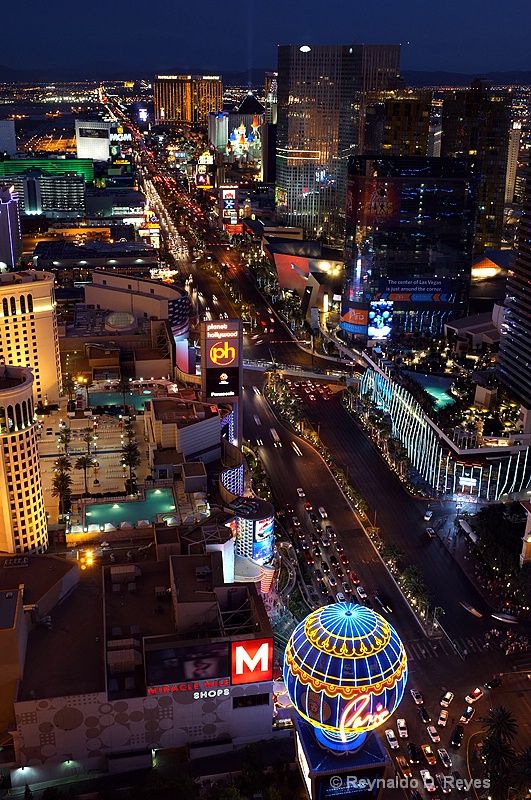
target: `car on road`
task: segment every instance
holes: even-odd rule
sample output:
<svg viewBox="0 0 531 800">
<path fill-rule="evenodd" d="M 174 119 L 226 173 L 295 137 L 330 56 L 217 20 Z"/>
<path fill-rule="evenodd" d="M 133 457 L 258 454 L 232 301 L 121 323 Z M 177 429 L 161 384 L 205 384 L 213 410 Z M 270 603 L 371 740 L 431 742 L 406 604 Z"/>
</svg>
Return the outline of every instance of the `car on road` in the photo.
<svg viewBox="0 0 531 800">
<path fill-rule="evenodd" d="M 433 510 L 429 509 L 427 509 L 424 515 L 424 520 L 429 522 L 432 519 L 433 515 Z"/>
<path fill-rule="evenodd" d="M 330 562 L 335 568 L 339 567 L 339 562 L 336 556 L 332 554 L 330 557 Z"/>
<path fill-rule="evenodd" d="M 441 761 L 445 768 L 451 768 L 452 764 L 451 758 L 446 749 L 440 747 L 437 752 Z"/>
<path fill-rule="evenodd" d="M 323 595 L 327 595 L 328 593 L 328 588 L 324 582 L 323 579 L 319 579 L 321 580 L 318 580 L 318 586 L 319 592 Z"/>
<path fill-rule="evenodd" d="M 318 510 L 320 515 L 323 519 L 326 519 L 328 515 L 327 514 L 326 510 L 323 506 L 319 506 Z"/>
<path fill-rule="evenodd" d="M 430 539 L 432 539 L 436 537 L 436 533 L 434 529 L 431 527 L 427 527 L 426 529 L 426 533 Z"/>
<path fill-rule="evenodd" d="M 426 761 L 429 765 L 433 765 L 437 763 L 437 758 L 430 744 L 422 744 L 421 747 L 422 752 Z"/>
<path fill-rule="evenodd" d="M 313 511 L 313 507 L 311 503 L 307 500 L 305 500 L 304 505 L 305 510 L 309 513 L 309 512 Z"/>
<path fill-rule="evenodd" d="M 449 713 L 447 709 L 441 709 L 437 723 L 437 725 L 441 727 L 445 727 L 447 723 Z"/>
<path fill-rule="evenodd" d="M 396 758 L 396 763 L 402 775 L 407 778 L 412 778 L 412 772 L 411 768 L 408 763 L 406 758 L 402 755 L 398 755 Z"/>
<path fill-rule="evenodd" d="M 490 689 L 496 688 L 502 685 L 502 681 L 500 677 L 498 676 L 494 676 L 488 680 L 484 685 L 485 688 Z"/>
<path fill-rule="evenodd" d="M 410 764 L 416 765 L 420 763 L 421 756 L 421 752 L 419 748 L 416 744 L 412 742 L 408 742 L 407 747 L 408 755 Z"/>
<path fill-rule="evenodd" d="M 465 703 L 472 704 L 476 702 L 481 698 L 482 698 L 484 694 L 483 690 L 479 687 L 477 687 L 465 697 Z"/>
<path fill-rule="evenodd" d="M 460 723 L 464 724 L 468 724 L 474 715 L 475 711 L 474 707 L 469 705 L 465 709 L 462 714 L 460 718 Z"/>
<path fill-rule="evenodd" d="M 333 537 L 335 536 L 335 532 L 333 527 L 330 525 L 326 525 L 325 528 L 326 532 L 329 536 Z"/>
<path fill-rule="evenodd" d="M 309 516 L 310 520 L 315 526 L 319 526 L 319 520 L 316 514 L 312 511 L 310 513 L 309 511 Z"/>
<path fill-rule="evenodd" d="M 338 553 L 339 554 L 343 554 L 344 552 L 344 548 L 341 542 L 337 541 L 335 547 L 336 545 L 336 550 Z"/>
<path fill-rule="evenodd" d="M 443 794 L 449 794 L 451 791 L 451 781 L 442 773 L 436 773 L 435 778 L 438 785 Z"/>
<path fill-rule="evenodd" d="M 462 724 L 457 724 L 454 729 L 451 736 L 450 743 L 455 749 L 459 748 L 461 746 L 464 734 L 464 728 Z"/>
<path fill-rule="evenodd" d="M 400 718 L 396 720 L 398 733 L 400 738 L 408 738 L 408 730 L 405 718 Z"/>
<path fill-rule="evenodd" d="M 433 778 L 429 770 L 423 769 L 419 771 L 422 780 L 423 786 L 426 790 L 426 791 L 431 793 L 436 790 L 436 786 Z"/>
<path fill-rule="evenodd" d="M 349 585 L 347 581 L 342 581 L 342 587 L 343 591 L 347 596 L 352 594 L 352 589 L 350 585 Z"/>
<path fill-rule="evenodd" d="M 328 581 L 330 586 L 332 587 L 336 587 L 337 585 L 337 580 L 333 574 L 330 574 L 328 577 Z"/>
<path fill-rule="evenodd" d="M 424 701 L 423 695 L 417 690 L 412 688 L 411 690 L 410 688 L 410 693 L 416 705 L 423 705 Z"/>
<path fill-rule="evenodd" d="M 315 562 L 313 557 L 310 552 L 306 552 L 304 558 L 305 564 L 308 566 L 313 566 Z"/>
<path fill-rule="evenodd" d="M 431 722 L 431 717 L 429 713 L 425 707 L 421 705 L 418 709 L 419 715 L 421 719 L 424 724 L 427 724 Z"/>
<path fill-rule="evenodd" d="M 450 707 L 449 706 L 454 698 L 454 693 L 450 691 L 447 691 L 442 697 L 440 701 L 440 705 L 444 708 Z"/>
<path fill-rule="evenodd" d="M 254 414 L 253 417 L 254 421 L 257 426 L 259 426 L 262 424 L 261 421 L 260 417 L 256 414 Z"/>
<path fill-rule="evenodd" d="M 313 546 L 311 550 L 313 557 L 319 559 L 321 558 L 321 552 L 319 547 L 317 546 Z"/>
<path fill-rule="evenodd" d="M 431 725 L 427 727 L 427 732 L 431 739 L 434 743 L 440 742 L 440 736 L 435 726 Z"/>
<path fill-rule="evenodd" d="M 362 601 L 366 601 L 368 597 L 368 596 L 363 586 L 359 585 L 356 587 L 356 591 L 358 596 Z"/>
<path fill-rule="evenodd" d="M 299 519 L 295 516 L 294 515 L 291 519 L 293 526 L 297 528 L 300 527 L 301 524 Z"/>
<path fill-rule="evenodd" d="M 339 602 L 346 602 L 346 598 L 344 594 L 341 592 L 337 592 L 336 597 L 336 601 Z"/>
<path fill-rule="evenodd" d="M 392 608 L 387 598 L 383 595 L 375 595 L 374 598 L 375 601 L 381 608 L 385 613 L 392 613 Z"/>
<path fill-rule="evenodd" d="M 330 548 L 331 547 L 331 543 L 329 538 L 323 535 L 320 539 L 321 544 L 326 548 Z"/>
<path fill-rule="evenodd" d="M 330 567 L 326 560 L 322 559 L 321 563 L 321 567 L 323 574 L 328 575 L 330 572 Z"/>
<path fill-rule="evenodd" d="M 392 729 L 385 729 L 385 735 L 391 749 L 399 749 L 399 744 L 395 734 Z"/>
<path fill-rule="evenodd" d="M 300 487 L 299 486 L 296 490 L 298 495 L 300 498 L 304 498 L 306 496 L 305 493 L 304 489 Z"/>
</svg>

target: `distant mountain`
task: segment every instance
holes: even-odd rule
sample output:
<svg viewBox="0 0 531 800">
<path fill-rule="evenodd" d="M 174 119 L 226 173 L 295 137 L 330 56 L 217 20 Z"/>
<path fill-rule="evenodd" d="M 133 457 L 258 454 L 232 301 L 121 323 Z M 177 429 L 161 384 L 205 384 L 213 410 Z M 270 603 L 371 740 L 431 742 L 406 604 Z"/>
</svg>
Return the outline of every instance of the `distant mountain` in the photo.
<svg viewBox="0 0 531 800">
<path fill-rule="evenodd" d="M 531 71 L 516 71 L 492 72 L 481 74 L 469 74 L 440 71 L 427 71 L 403 70 L 402 76 L 406 85 L 417 87 L 448 86 L 465 87 L 470 85 L 473 79 L 479 77 L 493 85 L 522 85 L 527 86 L 531 85 Z"/>
</svg>

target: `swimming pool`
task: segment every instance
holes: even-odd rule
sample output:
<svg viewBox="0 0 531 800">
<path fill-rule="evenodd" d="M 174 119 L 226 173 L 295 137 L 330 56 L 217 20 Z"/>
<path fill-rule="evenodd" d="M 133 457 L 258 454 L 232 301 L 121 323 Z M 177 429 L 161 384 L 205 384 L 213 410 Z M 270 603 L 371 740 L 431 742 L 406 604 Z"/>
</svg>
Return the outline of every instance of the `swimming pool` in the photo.
<svg viewBox="0 0 531 800">
<path fill-rule="evenodd" d="M 156 515 L 175 511 L 175 500 L 171 488 L 147 489 L 144 500 L 136 501 L 118 501 L 114 503 L 90 504 L 86 506 L 85 517 L 85 524 L 102 526 L 109 523 L 118 528 L 124 521 L 133 525 L 142 520 L 154 521 Z"/>
<path fill-rule="evenodd" d="M 439 376 L 426 375 L 421 373 L 408 371 L 406 374 L 423 387 L 426 391 L 434 400 L 434 406 L 436 410 L 440 410 L 455 402 L 454 398 L 447 391 L 452 383 L 452 379 Z"/>
<path fill-rule="evenodd" d="M 90 405 L 94 407 L 99 406 L 123 406 L 123 396 L 121 392 L 105 391 L 100 392 L 89 392 Z M 146 402 L 152 398 L 152 392 L 146 391 L 140 394 L 128 393 L 125 396 L 126 404 L 134 407 L 136 411 L 142 411 Z"/>
</svg>

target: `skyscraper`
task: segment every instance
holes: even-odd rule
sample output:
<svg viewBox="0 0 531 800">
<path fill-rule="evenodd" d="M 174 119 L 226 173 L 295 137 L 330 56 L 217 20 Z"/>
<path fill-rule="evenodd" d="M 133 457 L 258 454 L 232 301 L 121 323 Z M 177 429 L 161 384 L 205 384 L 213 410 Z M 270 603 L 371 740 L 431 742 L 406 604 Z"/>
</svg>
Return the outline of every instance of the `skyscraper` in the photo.
<svg viewBox="0 0 531 800">
<path fill-rule="evenodd" d="M 286 224 L 302 226 L 307 236 L 322 235 L 337 243 L 342 243 L 344 227 L 344 209 L 347 158 L 362 147 L 364 114 L 367 92 L 386 88 L 398 77 L 400 45 L 329 45 L 310 46 L 286 45 L 278 47 L 278 108 L 276 193 L 277 209 Z"/>
<path fill-rule="evenodd" d="M 394 333 L 440 333 L 444 322 L 465 312 L 472 257 L 477 186 L 477 168 L 473 158 L 372 157 L 362 156 L 349 159 L 346 213 L 346 239 L 345 256 L 346 278 L 340 325 L 344 331 L 362 340 L 387 338 Z"/>
<path fill-rule="evenodd" d="M 278 81 L 278 72 L 266 72 L 265 75 L 264 91 L 265 99 L 265 104 L 266 122 L 270 124 L 277 124 L 277 103 Z"/>
<path fill-rule="evenodd" d="M 509 204 L 513 203 L 514 199 L 517 172 L 520 149 L 520 145 L 522 129 L 521 122 L 514 121 L 510 131 L 507 164 L 506 180 L 505 187 L 505 203 Z"/>
<path fill-rule="evenodd" d="M 0 154 L 6 154 L 10 156 L 15 156 L 17 151 L 16 140 L 15 124 L 14 120 L 0 120 Z"/>
<path fill-rule="evenodd" d="M 156 123 L 171 122 L 206 125 L 209 113 L 221 110 L 223 105 L 223 88 L 220 76 L 166 75 L 157 75 L 154 82 L 154 96 L 155 118 Z"/>
<path fill-rule="evenodd" d="M 525 200 L 518 230 L 513 267 L 509 273 L 505 303 L 505 316 L 502 332 L 498 362 L 499 371 L 502 379 L 526 409 L 531 410 L 531 236 L 531 167 L 527 168 Z"/>
<path fill-rule="evenodd" d="M 37 438 L 37 422 L 34 410 L 32 391 L 33 377 L 29 369 L 11 366 L 0 366 L 0 551 L 11 553 L 17 552 L 44 551 L 48 543 L 47 526 L 42 487 Z"/>
<path fill-rule="evenodd" d="M 110 157 L 110 143 L 111 123 L 98 120 L 85 121 L 75 120 L 76 151 L 78 159 L 84 159 L 88 158 L 97 161 L 107 161 Z"/>
<path fill-rule="evenodd" d="M 0 265 L 3 264 L 9 267 L 15 267 L 22 252 L 18 197 L 13 186 L 0 183 Z"/>
<path fill-rule="evenodd" d="M 441 155 L 454 157 L 471 156 L 478 161 L 481 173 L 475 240 L 476 251 L 486 248 L 500 248 L 502 241 L 505 188 L 511 115 L 511 102 L 508 93 L 499 91 L 493 92 L 483 81 L 475 81 L 470 89 L 447 92 L 443 102 Z"/>
<path fill-rule="evenodd" d="M 431 105 L 432 99 L 431 92 L 415 92 L 398 90 L 394 92 L 381 92 L 368 99 L 365 112 L 364 138 L 363 155 L 421 156 L 428 156 Z"/>
<path fill-rule="evenodd" d="M 35 401 L 50 404 L 58 402 L 61 388 L 61 369 L 59 351 L 54 284 L 54 277 L 51 273 L 32 271 L 23 271 L 0 274 L 0 363 L 32 368 L 34 380 Z"/>
</svg>

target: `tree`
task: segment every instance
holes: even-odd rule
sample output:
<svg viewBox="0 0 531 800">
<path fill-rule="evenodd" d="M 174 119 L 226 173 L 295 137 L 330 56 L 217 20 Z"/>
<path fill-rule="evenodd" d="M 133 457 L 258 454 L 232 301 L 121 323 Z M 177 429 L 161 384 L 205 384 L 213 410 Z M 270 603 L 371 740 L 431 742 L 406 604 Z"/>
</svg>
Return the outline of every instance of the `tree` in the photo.
<svg viewBox="0 0 531 800">
<path fill-rule="evenodd" d="M 515 760 L 515 753 L 511 746 L 506 742 L 502 741 L 495 736 L 488 736 L 483 743 L 482 754 L 491 783 L 491 796 L 496 800 L 506 800 L 508 796 L 508 790 L 514 770 Z"/>
<path fill-rule="evenodd" d="M 89 494 L 87 478 L 87 474 L 88 470 L 94 467 L 95 463 L 93 459 L 89 455 L 85 455 L 78 458 L 75 463 L 75 469 L 82 470 L 84 477 L 84 486 L 85 494 Z"/>
<path fill-rule="evenodd" d="M 130 393 L 130 385 L 129 381 L 126 377 L 122 375 L 118 382 L 118 390 L 122 395 L 123 405 L 124 411 L 126 406 L 126 395 Z"/>
<path fill-rule="evenodd" d="M 133 474 L 133 470 L 137 468 L 141 461 L 140 450 L 137 442 L 133 439 L 129 439 L 124 445 L 122 449 L 122 461 L 125 466 L 129 468 L 129 479 L 132 483 Z"/>
<path fill-rule="evenodd" d="M 396 566 L 398 561 L 402 558 L 404 554 L 396 544 L 391 542 L 384 544 L 381 551 L 381 555 L 384 560 L 395 566 Z"/>
<path fill-rule="evenodd" d="M 57 470 L 53 476 L 52 485 L 52 495 L 59 498 L 59 511 L 61 518 L 70 508 L 71 492 L 72 478 L 68 471 L 62 470 Z"/>
<path fill-rule="evenodd" d="M 70 458 L 66 455 L 61 455 L 55 460 L 54 464 L 56 471 L 60 471 L 69 473 L 72 469 L 72 464 Z"/>
<path fill-rule="evenodd" d="M 94 442 L 94 431 L 92 427 L 87 427 L 81 430 L 81 438 L 83 442 L 87 445 L 87 455 L 91 455 L 91 447 Z"/>
<path fill-rule="evenodd" d="M 527 796 L 528 788 L 531 784 L 531 748 L 528 748 L 518 754 L 514 767 L 514 774 L 511 780 L 512 780 L 518 789 L 522 790 L 525 794 L 522 796 Z"/>
<path fill-rule="evenodd" d="M 489 738 L 495 738 L 502 742 L 509 743 L 513 741 L 518 731 L 518 725 L 510 710 L 503 706 L 499 706 L 490 710 L 488 715 L 483 721 L 483 729 Z"/>
<path fill-rule="evenodd" d="M 72 432 L 70 428 L 66 426 L 63 426 L 60 431 L 58 435 L 58 439 L 61 446 L 63 447 L 65 455 L 68 455 L 70 445 L 72 437 Z"/>
<path fill-rule="evenodd" d="M 73 400 L 74 395 L 75 391 L 75 382 L 72 376 L 68 373 L 63 376 L 62 380 L 62 384 L 63 392 L 67 394 L 69 401 Z"/>
</svg>

